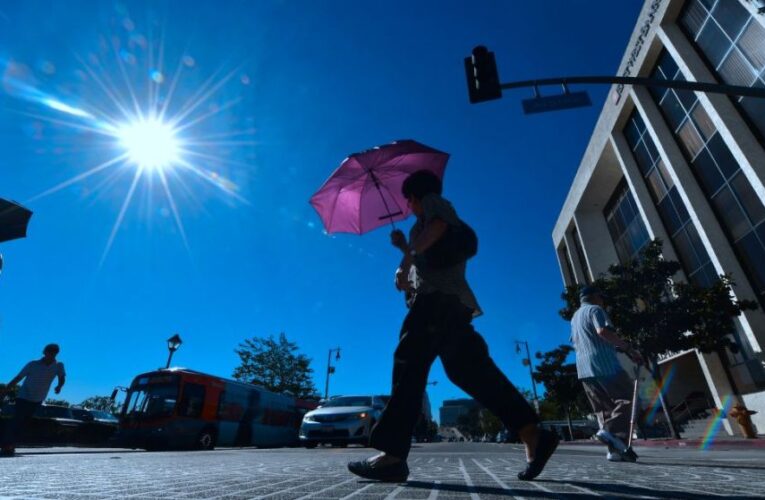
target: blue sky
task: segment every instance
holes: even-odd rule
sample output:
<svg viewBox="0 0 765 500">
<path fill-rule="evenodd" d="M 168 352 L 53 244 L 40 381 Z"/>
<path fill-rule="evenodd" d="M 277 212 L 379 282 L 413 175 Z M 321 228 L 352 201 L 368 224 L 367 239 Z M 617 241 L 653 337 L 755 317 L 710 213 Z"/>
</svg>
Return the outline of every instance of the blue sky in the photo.
<svg viewBox="0 0 765 500">
<path fill-rule="evenodd" d="M 358 2 L 354 1 L 101 2 L 7 1 L 0 6 L 0 106 L 0 196 L 26 202 L 34 212 L 27 239 L 1 244 L 6 266 L 0 279 L 0 380 L 7 381 L 48 342 L 59 342 L 70 379 L 61 396 L 75 402 L 129 383 L 135 374 L 165 365 L 165 339 L 178 331 L 184 341 L 174 364 L 229 377 L 238 361 L 233 349 L 245 338 L 285 332 L 313 361 L 317 386 L 323 392 L 327 350 L 339 346 L 343 354 L 331 383 L 331 393 L 388 393 L 393 353 L 405 307 L 391 280 L 399 258 L 384 228 L 363 236 L 325 235 L 308 199 L 349 153 L 409 137 L 452 154 L 445 177 L 445 194 L 479 234 L 480 249 L 467 275 L 486 314 L 474 323 L 488 341 L 493 358 L 514 383 L 528 389 L 530 376 L 514 349 L 514 339 L 528 340 L 534 352 L 548 350 L 568 340 L 568 325 L 557 316 L 562 285 L 550 234 L 606 96 L 607 87 L 590 87 L 594 107 L 532 116 L 522 115 L 520 100 L 531 96 L 530 89 L 507 92 L 501 101 L 469 105 L 461 59 L 480 43 L 495 51 L 502 81 L 563 75 L 615 73 L 642 4 L 640 0 Z M 184 229 L 181 233 L 157 174 L 141 176 L 107 253 L 106 248 L 137 169 L 132 163 L 112 166 L 39 199 L 38 195 L 122 153 L 115 139 L 84 129 L 121 115 L 117 104 L 99 88 L 95 78 L 113 83 L 113 95 L 132 109 L 128 89 L 133 88 L 140 109 L 146 109 L 150 94 L 166 98 L 177 67 L 183 68 L 167 110 L 176 115 L 208 80 L 223 83 L 186 118 L 182 139 L 199 143 L 189 161 L 208 181 L 185 168 L 168 172 L 168 186 Z M 428 389 L 435 413 L 442 400 L 465 395 L 448 381 L 438 360 L 429 376 L 439 384 Z"/>
</svg>

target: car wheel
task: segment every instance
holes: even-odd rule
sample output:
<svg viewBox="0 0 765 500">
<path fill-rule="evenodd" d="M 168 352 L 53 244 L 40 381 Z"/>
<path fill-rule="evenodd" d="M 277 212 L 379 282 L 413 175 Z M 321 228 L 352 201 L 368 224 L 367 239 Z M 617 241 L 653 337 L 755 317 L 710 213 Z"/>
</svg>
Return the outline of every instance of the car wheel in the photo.
<svg viewBox="0 0 765 500">
<path fill-rule="evenodd" d="M 214 429 L 207 428 L 202 431 L 198 436 L 196 441 L 196 445 L 197 449 L 204 450 L 213 450 L 215 446 L 216 437 Z"/>
</svg>

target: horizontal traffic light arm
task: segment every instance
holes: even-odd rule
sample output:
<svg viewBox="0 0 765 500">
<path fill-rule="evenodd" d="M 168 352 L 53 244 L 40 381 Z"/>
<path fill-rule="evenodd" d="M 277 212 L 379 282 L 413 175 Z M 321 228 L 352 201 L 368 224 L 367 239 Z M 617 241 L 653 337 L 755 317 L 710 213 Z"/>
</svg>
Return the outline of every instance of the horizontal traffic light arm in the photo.
<svg viewBox="0 0 765 500">
<path fill-rule="evenodd" d="M 612 84 L 639 85 L 649 87 L 656 87 L 695 91 L 707 93 L 717 93 L 735 96 L 765 98 L 765 88 L 738 86 L 723 84 L 669 80 L 664 80 L 640 77 L 598 76 L 575 76 L 521 81 L 501 84 L 500 89 L 505 90 L 527 87 L 534 87 L 552 85 L 583 84 Z"/>
</svg>

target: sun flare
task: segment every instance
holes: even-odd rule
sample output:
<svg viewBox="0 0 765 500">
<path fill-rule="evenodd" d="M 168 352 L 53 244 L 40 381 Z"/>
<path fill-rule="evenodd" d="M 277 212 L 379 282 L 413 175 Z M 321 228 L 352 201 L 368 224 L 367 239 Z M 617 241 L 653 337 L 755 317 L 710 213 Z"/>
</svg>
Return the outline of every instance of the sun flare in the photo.
<svg viewBox="0 0 765 500">
<path fill-rule="evenodd" d="M 168 125 L 157 119 L 148 119 L 129 123 L 119 128 L 115 134 L 131 161 L 141 168 L 152 170 L 159 169 L 163 170 L 176 164 L 181 160 L 181 146 L 174 130 Z"/>
</svg>

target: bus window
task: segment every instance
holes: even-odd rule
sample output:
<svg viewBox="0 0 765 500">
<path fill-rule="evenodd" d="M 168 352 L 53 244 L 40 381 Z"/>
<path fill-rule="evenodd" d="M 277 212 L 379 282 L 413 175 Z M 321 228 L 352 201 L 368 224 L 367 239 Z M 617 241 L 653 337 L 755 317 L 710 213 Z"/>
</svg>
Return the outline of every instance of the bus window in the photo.
<svg viewBox="0 0 765 500">
<path fill-rule="evenodd" d="M 222 420 L 237 421 L 241 421 L 248 407 L 248 401 L 249 391 L 246 389 L 229 383 L 220 396 L 218 410 L 218 418 Z"/>
<path fill-rule="evenodd" d="M 176 405 L 178 389 L 176 385 L 151 385 L 138 387 L 131 390 L 127 397 L 125 408 L 125 414 L 129 416 L 140 414 L 147 416 L 158 416 L 171 415 Z"/>
<path fill-rule="evenodd" d="M 196 418 L 200 417 L 202 412 L 205 395 L 205 388 L 203 385 L 191 383 L 186 383 L 184 386 L 183 393 L 179 409 L 179 415 L 182 416 Z"/>
</svg>

